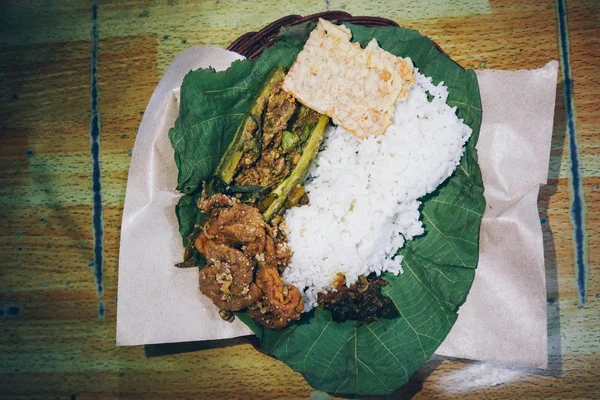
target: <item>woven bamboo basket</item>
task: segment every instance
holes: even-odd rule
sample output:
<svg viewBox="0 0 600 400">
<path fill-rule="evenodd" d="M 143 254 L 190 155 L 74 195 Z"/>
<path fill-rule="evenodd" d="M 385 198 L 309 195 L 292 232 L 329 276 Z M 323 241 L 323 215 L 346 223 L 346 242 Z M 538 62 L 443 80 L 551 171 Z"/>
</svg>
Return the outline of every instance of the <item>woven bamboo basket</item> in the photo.
<svg viewBox="0 0 600 400">
<path fill-rule="evenodd" d="M 329 11 L 321 13 L 314 14 L 304 17 L 297 15 L 292 15 L 286 16 L 274 22 L 257 32 L 249 32 L 241 36 L 229 45 L 228 50 L 233 51 L 244 56 L 249 59 L 253 59 L 259 56 L 262 51 L 273 44 L 282 27 L 293 26 L 308 21 L 316 21 L 320 18 L 339 23 L 342 22 L 349 22 L 353 24 L 369 27 L 386 26 L 398 26 L 397 22 L 387 19 L 378 17 L 358 16 L 353 16 L 345 12 L 339 11 Z"/>
</svg>

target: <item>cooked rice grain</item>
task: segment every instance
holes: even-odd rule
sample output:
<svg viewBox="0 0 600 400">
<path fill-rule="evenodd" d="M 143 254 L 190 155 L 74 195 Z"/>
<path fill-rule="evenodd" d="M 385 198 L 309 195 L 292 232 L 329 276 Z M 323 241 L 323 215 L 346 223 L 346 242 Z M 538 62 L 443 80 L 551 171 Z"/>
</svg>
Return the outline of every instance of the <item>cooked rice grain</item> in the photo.
<svg viewBox="0 0 600 400">
<path fill-rule="evenodd" d="M 339 272 L 344 274 L 348 283 L 356 281 L 359 275 L 388 271 L 395 274 L 402 273 L 401 256 L 394 256 L 407 240 L 424 233 L 419 212 L 420 198 L 433 191 L 452 174 L 460 162 L 464 146 L 473 131 L 456 116 L 456 109 L 447 105 L 448 90 L 441 81 L 437 86 L 427 77 L 416 71 L 416 81 L 407 99 L 396 103 L 393 123 L 382 136 L 359 139 L 340 127 L 329 127 L 322 150 L 313 164 L 306 186 L 310 199 L 310 205 L 289 209 L 285 214 L 289 244 L 294 254 L 284 275 L 286 281 L 303 290 L 306 312 L 315 306 L 318 292 L 331 290 L 331 283 Z"/>
</svg>

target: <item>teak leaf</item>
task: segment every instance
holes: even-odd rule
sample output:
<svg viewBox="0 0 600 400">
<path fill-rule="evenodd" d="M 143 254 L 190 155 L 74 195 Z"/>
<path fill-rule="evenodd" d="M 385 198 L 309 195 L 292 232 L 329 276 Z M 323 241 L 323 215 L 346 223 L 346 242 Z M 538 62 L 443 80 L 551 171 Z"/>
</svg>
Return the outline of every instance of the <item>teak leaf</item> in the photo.
<svg viewBox="0 0 600 400">
<path fill-rule="evenodd" d="M 368 28 L 347 24 L 353 33 L 353 39 L 364 47 L 374 37 L 382 48 L 398 56 L 411 57 L 416 67 L 436 83 L 443 81 L 449 90 L 448 103 L 473 131 L 460 164 L 455 173 L 434 192 L 424 198 L 421 213 L 426 233 L 408 242 L 402 250 L 404 274 L 399 276 L 383 275 L 389 284 L 382 289 L 391 298 L 402 316 L 359 326 L 353 322 L 334 323 L 329 312 L 317 308 L 304 316 L 301 321 L 279 332 L 263 328 L 244 313 L 236 313 L 260 338 L 262 348 L 302 374 L 313 388 L 336 393 L 381 394 L 391 392 L 407 382 L 410 376 L 425 363 L 446 337 L 456 320 L 458 307 L 464 302 L 472 283 L 479 256 L 479 229 L 484 209 L 483 184 L 475 147 L 477 142 L 482 115 L 478 84 L 474 71 L 464 69 L 439 50 L 431 40 L 412 30 L 395 27 Z M 236 61 L 227 71 L 219 72 L 207 69 L 190 72 L 182 82 L 180 115 L 169 135 L 174 148 L 179 172 L 177 188 L 185 193 L 177 208 L 181 235 L 185 239 L 193 227 L 198 211 L 194 202 L 201 190 L 201 183 L 212 174 L 233 135 L 269 71 L 276 66 L 290 67 L 315 24 L 307 23 L 282 30 L 275 45 L 267 50 L 255 61 Z"/>
</svg>

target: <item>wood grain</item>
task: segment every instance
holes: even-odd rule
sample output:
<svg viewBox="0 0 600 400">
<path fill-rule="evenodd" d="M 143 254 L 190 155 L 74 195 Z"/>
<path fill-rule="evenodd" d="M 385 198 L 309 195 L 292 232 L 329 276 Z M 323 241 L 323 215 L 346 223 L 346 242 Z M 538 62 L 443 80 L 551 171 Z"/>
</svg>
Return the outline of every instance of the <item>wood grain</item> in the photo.
<svg viewBox="0 0 600 400">
<path fill-rule="evenodd" d="M 98 57 L 99 109 L 101 121 L 100 154 L 104 232 L 103 294 L 99 298 L 93 272 L 92 167 L 90 151 L 92 22 L 92 2 L 84 1 L 52 3 L 2 2 L 0 6 L 0 398 L 34 399 L 137 398 L 143 399 L 182 398 L 248 399 L 309 398 L 313 392 L 301 376 L 278 361 L 260 353 L 244 340 L 121 348 L 115 346 L 116 297 L 120 225 L 130 156 L 142 115 L 156 84 L 175 55 L 192 45 L 214 45 L 224 47 L 246 31 L 254 31 L 287 14 L 306 15 L 332 8 L 356 14 L 381 15 L 433 38 L 451 57 L 465 67 L 503 69 L 535 68 L 559 57 L 556 3 L 550 1 L 516 0 L 470 1 L 470 7 L 437 0 L 427 8 L 414 1 L 307 0 L 239 2 L 231 0 L 154 2 L 130 0 L 98 3 Z M 545 371 L 434 357 L 414 376 L 409 384 L 387 398 L 596 398 L 600 393 L 600 268 L 598 261 L 600 229 L 600 4 L 595 0 L 568 1 L 567 5 L 577 140 L 581 163 L 589 262 L 586 305 L 578 306 L 574 264 L 570 155 L 567 145 L 563 82 L 559 82 L 548 184 L 540 190 L 539 205 L 545 244 L 548 294 L 549 368 Z"/>
</svg>

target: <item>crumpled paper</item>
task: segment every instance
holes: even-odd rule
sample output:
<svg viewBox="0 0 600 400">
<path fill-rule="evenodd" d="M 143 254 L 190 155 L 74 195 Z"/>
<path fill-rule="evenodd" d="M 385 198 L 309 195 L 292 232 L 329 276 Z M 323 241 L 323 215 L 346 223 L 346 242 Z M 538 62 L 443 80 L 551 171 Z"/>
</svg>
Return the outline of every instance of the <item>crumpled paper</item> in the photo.
<svg viewBox="0 0 600 400">
<path fill-rule="evenodd" d="M 484 183 L 486 204 L 480 232 L 480 258 L 473 285 L 465 303 L 460 309 L 457 322 L 436 353 L 442 355 L 532 367 L 547 368 L 547 356 L 546 291 L 542 232 L 537 205 L 539 186 L 546 183 L 548 170 L 556 91 L 558 63 L 554 60 L 541 69 L 513 71 L 477 71 L 481 94 L 483 117 L 477 148 Z"/>
<path fill-rule="evenodd" d="M 503 363 L 543 368 L 547 364 L 546 297 L 542 235 L 537 206 L 538 185 L 546 183 L 552 129 L 558 64 L 554 60 L 541 69 L 526 71 L 480 71 L 478 76 L 483 106 L 483 119 L 478 146 L 479 160 L 484 180 L 487 205 L 481 226 L 480 259 L 473 286 L 465 304 L 460 308 L 458 321 L 436 354 L 478 360 L 491 360 Z M 187 71 L 210 66 L 221 71 L 243 56 L 218 48 L 210 47 L 192 47 L 176 57 L 155 90 L 140 125 L 131 161 L 122 222 L 120 248 L 117 323 L 117 346 L 223 339 L 253 334 L 241 321 L 226 323 L 220 319 L 217 308 L 198 291 L 198 269 L 174 269 L 174 264 L 183 260 L 183 250 L 174 209 L 180 195 L 176 190 L 177 170 L 167 134 L 178 115 L 180 85 Z"/>
</svg>

